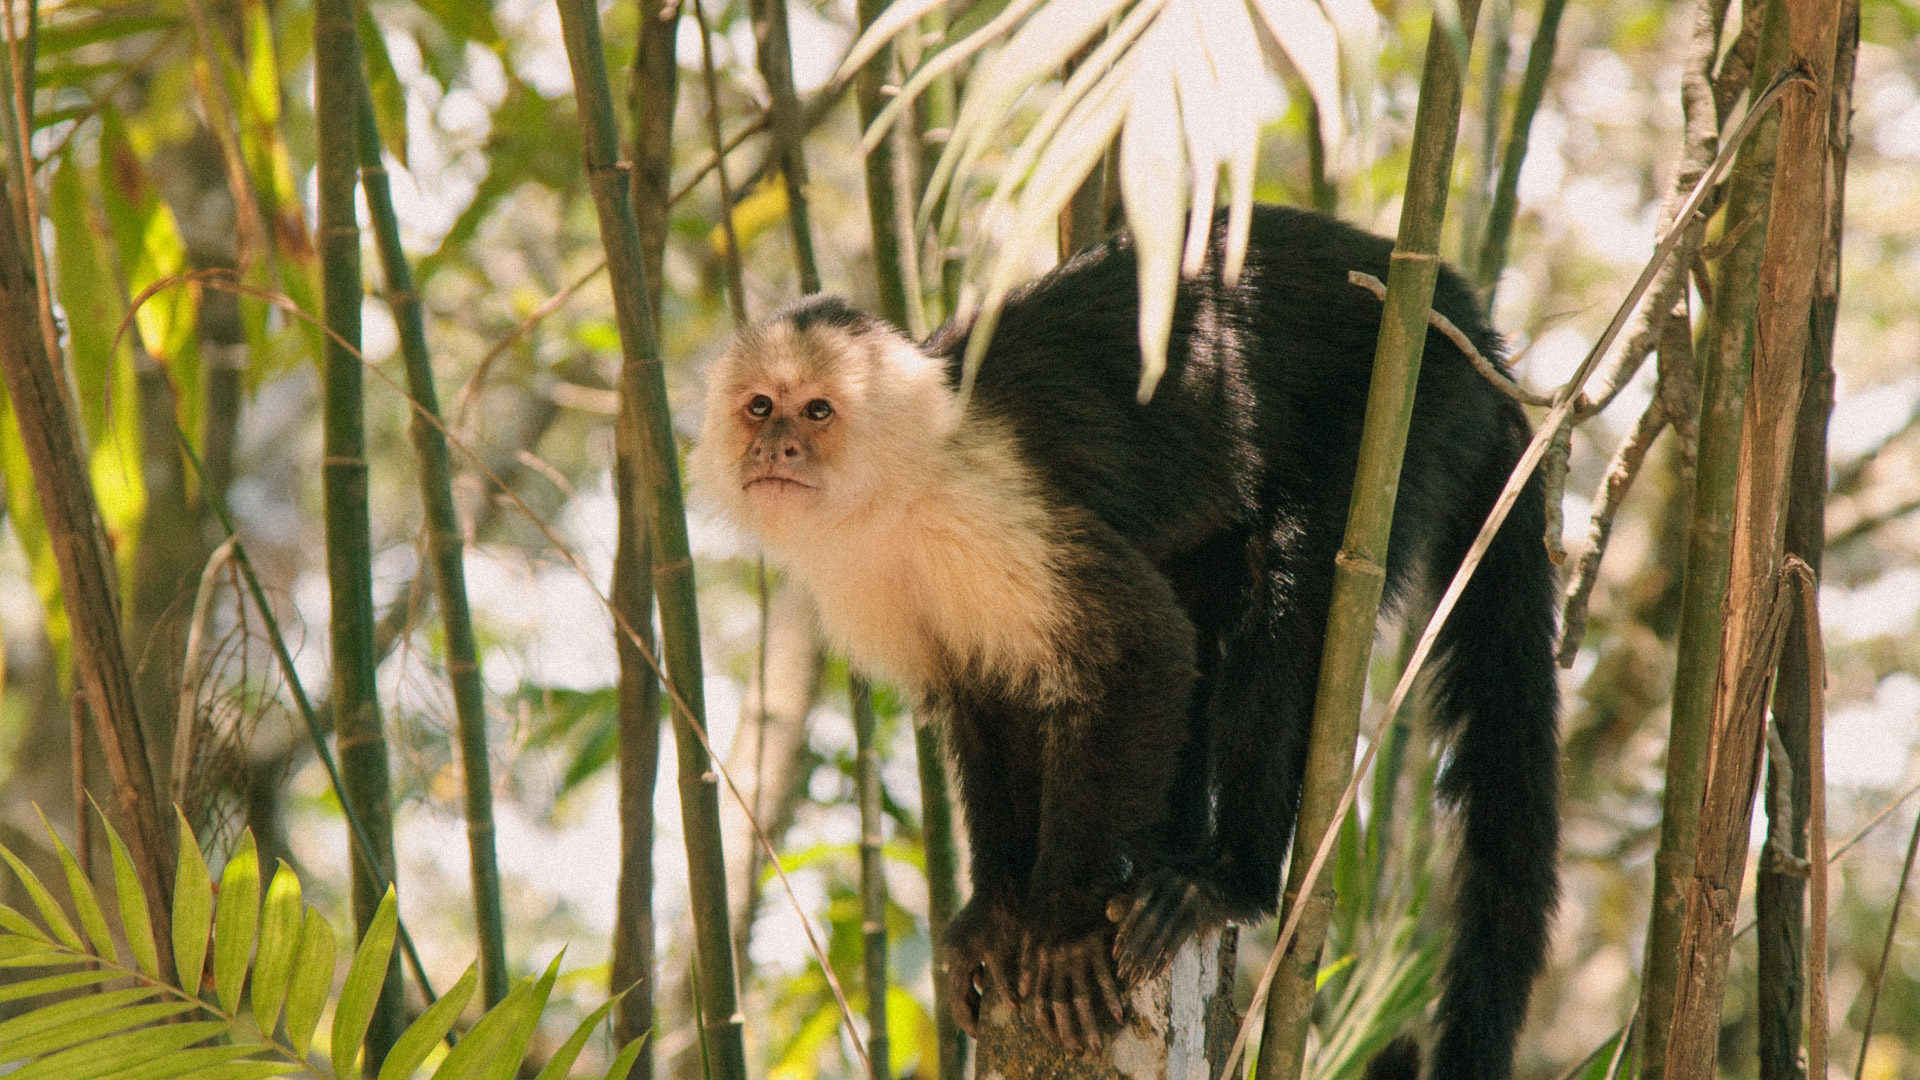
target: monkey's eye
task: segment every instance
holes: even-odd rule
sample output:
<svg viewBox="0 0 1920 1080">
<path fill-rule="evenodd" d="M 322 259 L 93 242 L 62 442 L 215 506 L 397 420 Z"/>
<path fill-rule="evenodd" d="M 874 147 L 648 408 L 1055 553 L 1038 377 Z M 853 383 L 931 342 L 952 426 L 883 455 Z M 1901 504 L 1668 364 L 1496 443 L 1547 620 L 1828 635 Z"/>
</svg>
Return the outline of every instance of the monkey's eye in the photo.
<svg viewBox="0 0 1920 1080">
<path fill-rule="evenodd" d="M 806 418 L 816 421 L 823 421 L 832 416 L 834 409 L 830 402 L 824 399 L 816 398 L 807 402 L 802 411 Z"/>
<path fill-rule="evenodd" d="M 771 398 L 763 394 L 755 394 L 748 402 L 746 408 L 749 415 L 756 418 L 765 418 L 771 415 L 774 405 Z"/>
</svg>

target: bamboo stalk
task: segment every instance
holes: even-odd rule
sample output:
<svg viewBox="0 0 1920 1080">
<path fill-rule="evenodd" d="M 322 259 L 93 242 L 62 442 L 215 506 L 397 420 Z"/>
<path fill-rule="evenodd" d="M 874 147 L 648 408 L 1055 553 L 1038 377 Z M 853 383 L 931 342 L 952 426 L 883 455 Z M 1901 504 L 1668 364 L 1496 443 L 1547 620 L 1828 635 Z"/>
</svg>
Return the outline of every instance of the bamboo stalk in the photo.
<svg viewBox="0 0 1920 1080">
<path fill-rule="evenodd" d="M 1813 86 L 1786 95 L 1779 117 L 1774 175 L 1767 202 L 1764 255 L 1758 273 L 1758 306 L 1750 340 L 1751 386 L 1745 397 L 1734 481 L 1728 597 L 1754 598 L 1779 587 L 1786 505 L 1809 334 L 1808 317 L 1826 231 L 1829 118 L 1839 12 L 1839 0 L 1779 0 L 1763 31 L 1756 74 L 1798 68 Z M 1734 603 L 1727 606 L 1711 710 L 1713 748 L 1698 832 L 1695 873 L 1688 885 L 1666 1071 L 1673 1076 L 1707 1075 L 1717 1052 L 1720 1008 L 1737 899 L 1742 888 L 1758 748 L 1750 733 L 1764 729 L 1764 695 L 1748 697 L 1748 674 L 1774 643 L 1759 603 Z M 1770 682 L 1771 658 L 1761 670 Z"/>
<path fill-rule="evenodd" d="M 315 101 L 320 252 L 326 333 L 322 362 L 324 447 L 322 467 L 327 567 L 330 590 L 331 702 L 346 798 L 364 824 L 374 850 L 350 861 L 352 904 L 357 931 L 365 933 L 382 899 L 381 878 L 394 881 L 391 790 L 385 737 L 377 696 L 373 647 L 372 558 L 360 345 L 362 285 L 355 193 L 358 179 L 359 51 L 352 0 L 317 0 L 314 17 Z M 366 1037 L 363 1069 L 376 1074 L 403 1027 L 400 971 L 390 966 Z M 350 834 L 349 845 L 361 843 L 361 836 Z M 368 873 L 368 862 L 381 872 Z"/>
<path fill-rule="evenodd" d="M 700 966 L 701 1033 L 713 1075 L 724 1080 L 745 1080 L 746 1069 L 727 904 L 726 873 L 720 838 L 716 777 L 710 754 L 695 726 L 705 724 L 702 668 L 693 572 L 676 447 L 645 282 L 626 169 L 622 167 L 596 7 L 588 0 L 556 0 L 582 120 L 585 164 L 606 251 L 624 360 L 620 382 L 622 416 L 642 435 L 633 473 L 646 501 L 664 641 L 665 669 L 684 708 L 673 709 L 692 911 Z"/>
<path fill-rule="evenodd" d="M 0 213 L 0 369 L 21 434 L 43 520 L 50 537 L 71 627 L 73 653 L 78 678 L 113 785 L 115 806 L 160 939 L 170 934 L 172 849 L 162 838 L 159 803 L 119 620 L 117 581 L 108 555 L 87 467 L 81 457 L 62 380 L 39 332 L 34 280 L 12 214 Z M 0 175 L 0 205 L 11 202 L 6 178 Z M 162 977 L 171 978 L 170 960 L 164 955 Z"/>
<path fill-rule="evenodd" d="M 949 780 L 937 732 L 928 724 L 916 723 L 915 738 L 921 793 L 921 825 L 929 898 L 929 939 L 936 944 L 934 964 L 939 965 L 937 944 L 942 940 L 946 926 L 959 907 L 958 864 Z M 961 1080 L 965 1075 L 965 1052 L 960 1033 L 944 994 L 944 972 L 936 967 L 934 974 L 934 1001 L 938 1054 L 938 1080 Z"/>
<path fill-rule="evenodd" d="M 641 651 L 656 649 L 652 627 L 653 592 L 647 506 L 633 467 L 640 454 L 641 433 L 624 411 L 615 436 L 619 445 L 614 476 L 619 518 L 611 601 L 645 640 L 636 644 L 618 631 L 614 634 L 619 667 L 619 768 L 621 833 L 616 915 L 610 967 L 610 992 L 623 993 L 613 1017 L 616 1040 L 623 1044 L 650 1034 L 654 1024 L 656 974 L 653 855 L 654 801 L 660 745 L 660 686 Z M 659 324 L 663 291 L 663 266 L 671 203 L 672 125 L 678 90 L 676 51 L 679 5 L 638 0 L 640 31 L 629 90 L 635 149 L 632 200 L 653 324 Z M 644 1051 L 631 1074 L 637 1080 L 651 1080 L 654 1054 Z"/>
<path fill-rule="evenodd" d="M 870 684 L 855 676 L 850 681 L 857 758 L 856 777 L 861 828 L 860 855 L 861 933 L 863 949 L 868 1029 L 867 1056 L 871 1080 L 887 1080 L 891 1077 L 887 1010 L 888 948 L 886 929 L 887 890 L 884 874 L 882 791 L 880 776 L 880 752 L 876 742 L 876 721 Z"/>
<path fill-rule="evenodd" d="M 445 437 L 422 413 L 440 414 L 418 291 L 402 245 L 373 105 L 360 67 L 358 137 L 362 185 L 386 281 L 386 296 L 396 324 L 410 395 L 419 408 L 410 412 L 409 432 L 418 466 L 429 557 L 446 640 L 448 677 L 453 697 L 464 784 L 465 808 L 483 997 L 488 1007 L 499 1004 L 509 989 L 491 787 L 484 684 L 464 575 L 464 546 L 452 491 L 450 459 Z"/>
<path fill-rule="evenodd" d="M 1779 117 L 1769 112 L 1743 147 L 1729 180 L 1724 219 L 1731 225 L 1752 221 L 1719 263 L 1712 311 L 1705 335 L 1696 471 L 1688 527 L 1659 845 L 1655 856 L 1653 890 L 1640 1007 L 1642 1076 L 1647 1080 L 1662 1080 L 1665 1069 L 1680 963 L 1679 946 L 1687 883 L 1693 878 L 1716 676 L 1720 662 L 1723 604 L 1727 595 L 1733 525 L 1735 482 L 1751 353 L 1751 330 Z"/>
<path fill-rule="evenodd" d="M 805 119 L 794 85 L 786 0 L 749 0 L 757 51 L 757 62 L 769 93 L 770 130 L 781 166 L 789 203 L 789 216 L 801 293 L 808 294 L 820 291 L 821 281 L 813 247 L 807 194 L 808 173 L 804 155 Z"/>
<path fill-rule="evenodd" d="M 1427 315 L 1439 269 L 1438 248 L 1459 120 L 1464 55 L 1458 55 L 1436 19 L 1429 36 L 1400 226 L 1392 260 L 1346 534 L 1339 552 L 1293 851 L 1314 852 L 1338 819 L 1338 807 L 1352 771 L 1358 721 L 1383 585 L 1387 540 L 1427 328 Z M 1301 1075 L 1319 957 L 1332 905 L 1332 881 L 1324 874 L 1303 892 L 1309 860 L 1294 858 L 1282 902 L 1283 922 L 1297 905 L 1301 911 L 1295 938 L 1288 944 L 1266 1007 L 1266 1026 L 1256 1072 L 1258 1080 L 1290 1080 Z M 1480 0 L 1459 0 L 1460 29 L 1469 48 Z"/>
<path fill-rule="evenodd" d="M 1519 175 L 1529 147 L 1531 125 L 1543 99 L 1556 48 L 1558 29 L 1567 0 L 1544 0 L 1538 25 L 1529 48 L 1528 57 L 1500 161 L 1500 168 L 1474 266 L 1474 276 L 1479 285 L 1488 290 L 1488 307 L 1492 306 L 1492 292 L 1506 263 L 1512 226 L 1517 210 L 1517 190 Z"/>
</svg>

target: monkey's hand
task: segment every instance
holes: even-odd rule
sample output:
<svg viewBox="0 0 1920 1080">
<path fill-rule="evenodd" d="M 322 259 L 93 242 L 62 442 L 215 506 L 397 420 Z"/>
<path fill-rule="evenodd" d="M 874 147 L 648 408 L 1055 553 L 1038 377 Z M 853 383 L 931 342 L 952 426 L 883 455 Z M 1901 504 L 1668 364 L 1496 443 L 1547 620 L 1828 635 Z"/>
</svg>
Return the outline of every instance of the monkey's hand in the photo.
<svg viewBox="0 0 1920 1080">
<path fill-rule="evenodd" d="M 1032 1000 L 1032 1018 L 1048 1040 L 1076 1054 L 1099 1050 L 1104 1040 L 1095 1005 L 1103 1005 L 1116 1026 L 1124 1020 L 1123 998 L 1112 967 L 1112 927 L 1103 925 L 1079 936 L 1046 943 L 1029 931 L 1023 943 L 1020 976 L 1020 997 Z"/>
<path fill-rule="evenodd" d="M 1013 977 L 1018 957 L 1019 932 L 1008 907 L 977 897 L 962 908 L 946 925 L 940 949 L 947 998 L 957 1025 L 977 1039 L 984 991 L 996 985 L 1011 1001 L 1016 1000 L 1017 987 Z"/>
<path fill-rule="evenodd" d="M 1217 887 L 1206 880 L 1163 868 L 1145 876 L 1131 896 L 1116 897 L 1108 903 L 1108 917 L 1119 925 L 1114 938 L 1113 953 L 1119 977 L 1130 986 L 1155 976 L 1167 966 L 1181 945 L 1188 939 L 1222 925 L 1234 917 Z"/>
</svg>

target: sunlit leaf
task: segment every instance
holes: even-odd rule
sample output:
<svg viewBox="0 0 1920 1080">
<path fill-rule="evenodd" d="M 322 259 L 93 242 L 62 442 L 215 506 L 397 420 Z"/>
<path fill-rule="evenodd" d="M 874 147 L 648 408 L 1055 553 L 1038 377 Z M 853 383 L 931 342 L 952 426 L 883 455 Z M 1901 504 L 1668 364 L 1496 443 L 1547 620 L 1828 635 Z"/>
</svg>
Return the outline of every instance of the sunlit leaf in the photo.
<svg viewBox="0 0 1920 1080">
<path fill-rule="evenodd" d="M 380 134 L 382 147 L 405 167 L 408 159 L 406 108 L 405 92 L 393 67 L 384 38 L 373 18 L 370 6 L 360 6 L 358 18 L 358 28 L 366 70 L 367 87 Z"/>
<path fill-rule="evenodd" d="M 0 1035 L 0 1059 L 28 1059 L 54 1053 L 175 1016 L 196 1006 L 191 1002 L 165 1001 L 156 1003 L 106 1009 L 92 1008 L 84 1015 L 32 1033 L 13 1037 Z M 93 1005 L 96 998 L 119 999 L 121 993 L 79 996 L 75 1001 Z M 58 1005 L 24 1015 L 21 1020 L 43 1020 L 46 1013 L 54 1012 Z M 224 1030 L 223 1023 L 209 1023 L 211 1029 Z"/>
<path fill-rule="evenodd" d="M 226 1045 L 173 1051 L 159 1058 L 86 1080 L 171 1080 L 176 1077 L 189 1077 L 193 1080 L 239 1080 L 244 1077 L 261 1077 L 279 1075 L 299 1070 L 300 1066 L 291 1062 L 237 1061 L 259 1052 L 259 1047 Z"/>
<path fill-rule="evenodd" d="M 95 812 L 101 821 L 110 845 L 122 931 L 140 971 L 150 978 L 160 978 L 158 956 L 146 895 L 124 841 L 96 805 Z"/>
<path fill-rule="evenodd" d="M 850 48 L 847 56 L 833 76 L 833 81 L 838 82 L 849 78 L 877 54 L 889 42 L 903 31 L 914 26 L 920 18 L 932 11 L 945 5 L 951 0 L 895 0 L 873 19 Z"/>
<path fill-rule="evenodd" d="M 534 1006 L 535 981 L 529 977 L 519 981 L 502 1001 L 487 1012 L 463 1037 L 442 1061 L 433 1074 L 434 1080 L 481 1080 L 491 1074 L 512 1040 L 521 1020 Z M 508 1062 L 510 1068 L 518 1062 Z"/>
<path fill-rule="evenodd" d="M 0 855 L 12 869 L 29 895 L 49 930 L 59 942 L 76 951 L 85 951 L 80 937 L 64 912 L 31 869 L 3 844 L 0 844 Z"/>
<path fill-rule="evenodd" d="M 140 987 L 100 994 L 78 996 L 36 1009 L 0 1023 L 0 1061 L 22 1056 L 16 1049 L 23 1041 L 83 1020 L 129 1006 L 152 997 L 159 991 L 157 987 Z"/>
<path fill-rule="evenodd" d="M 1134 77 L 1131 104 L 1120 146 L 1119 183 L 1135 245 L 1140 301 L 1139 330 L 1142 364 L 1138 398 L 1148 401 L 1165 369 L 1188 201 L 1183 133 L 1174 92 L 1170 42 L 1143 42 L 1144 59 Z M 1180 31 L 1170 23 L 1161 23 L 1149 33 L 1154 36 L 1175 35 Z"/>
<path fill-rule="evenodd" d="M 0 929 L 41 944 L 52 944 L 52 940 L 40 927 L 25 916 L 7 905 L 0 904 Z"/>
<path fill-rule="evenodd" d="M 224 1032 L 226 1024 L 210 1021 L 164 1025 L 110 1035 L 90 1035 L 81 1043 L 65 1044 L 71 1047 L 28 1065 L 9 1075 L 10 1080 L 96 1080 L 112 1070 L 161 1058 L 176 1051 Z M 193 1007 L 188 1003 L 181 1002 L 126 1010 L 116 1016 L 122 1020 L 135 1013 L 143 1014 L 139 1022 L 147 1024 Z"/>
<path fill-rule="evenodd" d="M 395 1041 L 378 1074 L 378 1080 L 407 1080 L 446 1035 L 472 996 L 478 981 L 477 965 L 470 965 L 456 983 L 437 1001 L 422 1013 Z"/>
<path fill-rule="evenodd" d="M 598 1026 L 624 996 L 624 991 L 601 1005 L 580 1022 L 566 1040 L 553 1052 L 535 1080 L 565 1080 L 583 1048 Z M 643 1037 L 635 1042 L 645 1042 Z"/>
<path fill-rule="evenodd" d="M 951 71 L 1012 28 L 1040 0 L 1015 0 L 1005 4 L 978 28 L 965 28 L 957 22 L 948 30 L 953 43 L 933 56 L 925 60 L 875 118 L 863 136 L 862 151 L 870 154 L 905 109 L 910 105 L 939 77 Z M 923 206 L 920 218 L 924 221 L 929 211 Z M 989 5 L 976 5 L 976 11 Z"/>
<path fill-rule="evenodd" d="M 179 814 L 179 852 L 175 883 L 172 931 L 175 968 L 181 987 L 191 994 L 199 993 L 213 915 L 213 900 L 210 874 L 193 833 L 184 816 Z"/>
<path fill-rule="evenodd" d="M 94 955 L 118 964 L 120 957 L 91 883 L 75 857 L 60 839 L 42 812 L 40 816 L 67 878 L 69 891 L 82 927 L 93 947 Z"/>
<path fill-rule="evenodd" d="M 121 977 L 121 973 L 105 969 L 100 969 L 43 977 L 0 985 L 0 1002 L 9 1002 L 48 993 L 54 993 L 96 984 L 111 979 Z"/>
<path fill-rule="evenodd" d="M 262 1031 L 271 1032 L 287 991 L 301 935 L 304 907 L 300 882 L 292 869 L 282 859 L 268 887 L 261 922 L 258 946 L 251 984 L 251 1003 L 255 1021 Z"/>
<path fill-rule="evenodd" d="M 485 1074 L 486 1080 L 508 1080 L 517 1073 L 519 1063 L 525 1058 L 527 1049 L 538 1021 L 545 1009 L 558 974 L 564 950 L 555 956 L 534 986 L 528 1006 L 515 1020 L 503 1050 Z"/>
<path fill-rule="evenodd" d="M 250 829 L 243 832 L 239 847 L 229 859 L 222 876 L 214 927 L 214 962 L 215 990 L 222 1008 L 231 1014 L 238 1010 L 252 954 L 260 911 L 260 886 L 257 848 Z"/>
<path fill-rule="evenodd" d="M 337 961 L 336 938 L 330 924 L 316 911 L 309 908 L 305 914 L 286 998 L 286 1028 L 291 1046 L 304 1058 L 327 999 Z"/>
<path fill-rule="evenodd" d="M 393 953 L 398 918 L 396 895 L 390 884 L 351 962 L 336 1008 L 331 1039 L 331 1055 L 337 1072 L 343 1072 L 353 1067 L 384 984 Z"/>
<path fill-rule="evenodd" d="M 647 1039 L 644 1035 L 629 1042 L 615 1058 L 604 1075 L 604 1080 L 626 1080 L 646 1045 Z"/>
<path fill-rule="evenodd" d="M 37 27 L 35 35 L 36 52 L 39 58 L 53 57 L 88 45 L 116 40 L 175 25 L 179 19 L 177 14 L 158 14 L 145 10 L 122 14 L 117 12 L 94 17 L 55 22 L 50 20 Z"/>
</svg>

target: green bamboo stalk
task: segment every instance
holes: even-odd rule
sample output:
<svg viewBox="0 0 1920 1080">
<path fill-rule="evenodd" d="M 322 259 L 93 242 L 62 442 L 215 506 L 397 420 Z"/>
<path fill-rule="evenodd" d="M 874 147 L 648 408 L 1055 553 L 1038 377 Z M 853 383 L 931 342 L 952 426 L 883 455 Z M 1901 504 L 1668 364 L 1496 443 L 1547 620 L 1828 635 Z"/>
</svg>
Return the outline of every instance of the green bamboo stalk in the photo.
<svg viewBox="0 0 1920 1080">
<path fill-rule="evenodd" d="M 749 0 L 757 50 L 757 63 L 769 91 L 770 129 L 788 195 L 790 223 L 802 294 L 811 294 L 821 290 L 821 280 L 814 252 L 807 195 L 808 173 L 804 155 L 805 117 L 794 86 L 786 0 Z"/>
<path fill-rule="evenodd" d="M 1711 700 L 1712 754 L 1678 950 L 1680 966 L 1666 1056 L 1667 1076 L 1705 1076 L 1713 1067 L 1734 918 L 1746 864 L 1759 740 L 1773 663 L 1766 650 L 1781 647 L 1757 598 L 1788 589 L 1781 572 L 1785 513 L 1792 475 L 1794 432 L 1800 409 L 1814 284 L 1820 273 L 1826 228 L 1829 116 L 1840 7 L 1834 0 L 1779 0 L 1768 13 L 1755 68 L 1756 76 L 1796 71 L 1812 85 L 1785 95 L 1778 117 L 1776 156 L 1765 209 L 1764 252 L 1757 274 L 1757 306 L 1748 346 L 1751 385 L 1745 397 L 1732 500 L 1734 514 L 1720 662 Z M 1810 635 L 1818 636 L 1817 614 L 1809 612 Z M 1809 671 L 1813 686 L 1823 685 L 1824 672 Z M 1748 696 L 1748 682 L 1761 681 L 1761 689 Z"/>
<path fill-rule="evenodd" d="M 1457 53 L 1436 19 L 1430 31 L 1399 230 L 1392 258 L 1346 535 L 1336 562 L 1334 585 L 1293 852 L 1314 852 L 1336 820 L 1337 808 L 1352 771 L 1357 728 L 1383 585 L 1386 549 L 1413 400 L 1427 334 L 1427 315 L 1439 269 L 1438 250 L 1459 119 L 1465 48 L 1470 48 L 1480 0 L 1459 0 L 1458 10 L 1463 52 Z M 1324 874 L 1304 893 L 1309 859 L 1290 859 L 1289 881 L 1282 899 L 1282 921 L 1297 904 L 1302 909 L 1295 938 L 1288 945 L 1266 1005 L 1266 1026 L 1256 1072 L 1257 1080 L 1290 1080 L 1301 1075 L 1318 962 L 1332 906 L 1332 878 Z"/>
<path fill-rule="evenodd" d="M 717 778 L 696 726 L 704 730 L 705 715 L 697 608 L 681 481 L 664 378 L 649 306 L 626 169 L 622 167 L 596 7 L 590 0 L 556 0 L 582 122 L 586 169 L 605 246 L 624 360 L 620 382 L 622 415 L 642 436 L 633 474 L 646 500 L 667 672 L 684 707 L 673 709 L 691 902 L 700 967 L 701 1035 L 713 1074 L 721 1080 L 746 1080 L 741 1018 L 738 1009 L 717 796 Z"/>
<path fill-rule="evenodd" d="M 1544 0 L 1538 25 L 1533 38 L 1500 163 L 1500 170 L 1473 269 L 1476 282 L 1488 291 L 1488 307 L 1507 258 L 1512 226 L 1517 210 L 1517 189 L 1520 172 L 1528 150 L 1531 125 L 1543 99 L 1557 43 L 1558 29 L 1567 0 Z M 1675 187 L 1684 194 L 1686 187 Z M 1706 159 L 1711 161 L 1711 146 Z"/>
<path fill-rule="evenodd" d="M 652 626 L 653 591 L 647 507 L 633 468 L 640 455 L 641 433 L 623 411 L 615 436 L 620 445 L 615 468 L 618 526 L 611 601 L 644 640 L 639 643 L 615 632 L 619 672 L 620 861 L 609 992 L 623 993 L 613 1017 L 616 1040 L 623 1044 L 650 1034 L 654 1024 L 656 970 L 653 861 L 654 801 L 660 743 L 660 686 L 645 656 L 656 649 Z M 661 319 L 664 252 L 669 231 L 673 118 L 678 90 L 675 44 L 680 6 L 639 1 L 640 33 L 629 86 L 635 153 L 631 196 L 653 325 Z M 644 1051 L 631 1074 L 636 1080 L 651 1080 L 654 1055 Z"/>
<path fill-rule="evenodd" d="M 958 862 L 950 787 L 938 733 L 930 724 L 916 723 L 915 740 L 921 792 L 921 825 L 929 898 L 929 938 L 937 945 L 942 940 L 946 926 L 959 907 Z M 965 1051 L 960 1032 L 945 998 L 943 971 L 934 971 L 934 1003 L 938 1050 L 938 1080 L 962 1080 L 965 1074 Z"/>
<path fill-rule="evenodd" d="M 1486 43 L 1479 92 L 1478 136 L 1474 148 L 1471 179 L 1462 192 L 1459 219 L 1459 265 L 1471 267 L 1487 222 L 1497 174 L 1500 127 L 1511 47 L 1515 0 L 1494 0 L 1486 13 L 1488 25 L 1482 36 Z"/>
<path fill-rule="evenodd" d="M 355 195 L 359 169 L 360 56 L 352 0 L 316 0 L 314 19 L 315 97 L 319 225 L 324 320 L 328 331 L 323 351 L 324 515 L 330 593 L 331 701 L 347 802 L 353 805 L 374 847 L 369 859 L 350 859 L 352 902 L 356 928 L 364 934 L 382 900 L 379 878 L 394 881 L 393 823 L 387 749 L 377 696 L 373 639 L 372 564 L 362 373 L 360 360 L 362 280 Z M 400 971 L 390 966 L 367 1036 L 363 1066 L 369 1076 L 377 1072 L 403 1027 Z M 381 873 L 367 873 L 368 861 Z"/>
<path fill-rule="evenodd" d="M 448 678 L 452 689 L 464 783 L 465 807 L 483 996 L 488 1008 L 504 999 L 509 989 L 491 787 L 483 677 L 464 577 L 464 543 L 458 524 L 447 443 L 439 425 L 428 418 L 440 415 L 420 300 L 401 241 L 376 118 L 360 68 L 358 137 L 362 185 L 385 277 L 388 302 L 396 325 L 410 394 L 418 408 L 410 410 L 409 433 L 417 459 L 430 562 L 446 640 Z"/>
<path fill-rule="evenodd" d="M 876 720 L 870 684 L 857 676 L 849 679 L 856 747 L 856 779 L 861 827 L 860 856 L 861 931 L 867 999 L 868 1042 L 867 1053 L 870 1080 L 889 1080 L 891 1075 L 886 1001 L 888 984 L 888 946 L 886 930 L 887 889 L 884 874 L 882 788 L 880 777 L 880 752 L 876 742 Z"/>
<path fill-rule="evenodd" d="M 881 139 L 865 157 L 865 175 L 874 267 L 882 314 L 897 327 L 909 327 L 908 304 L 903 268 L 903 248 L 899 225 L 894 138 Z M 855 75 L 855 96 L 862 130 L 868 129 L 885 104 L 883 89 L 894 64 L 894 50 L 891 44 L 879 50 Z M 864 32 L 887 6 L 886 0 L 859 0 L 857 7 L 860 26 Z M 777 7 L 785 0 L 762 0 Z M 904 126 L 912 130 L 916 125 L 910 120 Z M 795 215 L 796 229 L 802 217 Z"/>
<path fill-rule="evenodd" d="M 726 244 L 723 267 L 726 277 L 728 302 L 736 328 L 747 323 L 742 259 L 734 219 L 734 191 L 729 179 L 723 143 L 717 72 L 712 46 L 712 33 L 699 0 L 691 0 L 691 7 L 701 40 L 702 74 L 707 100 L 707 118 L 709 134 L 714 150 L 714 174 L 718 190 L 720 222 Z"/>
<path fill-rule="evenodd" d="M 117 578 L 107 551 L 87 468 L 81 456 L 63 383 L 38 329 L 38 301 L 34 279 L 11 214 L 0 213 L 0 369 L 21 434 L 44 524 L 50 536 L 70 624 L 79 693 L 84 696 L 114 787 L 114 803 L 161 941 L 170 933 L 172 847 L 162 840 L 160 808 L 119 621 Z M 7 179 L 0 174 L 0 205 L 10 200 Z"/>
<path fill-rule="evenodd" d="M 1763 117 L 1742 149 L 1729 179 L 1723 222 L 1745 229 L 1717 267 L 1714 301 L 1705 337 L 1696 472 L 1688 526 L 1660 838 L 1654 865 L 1653 893 L 1640 1005 L 1642 1076 L 1647 1080 L 1664 1078 L 1680 964 L 1679 946 L 1687 883 L 1693 878 L 1715 686 L 1721 653 L 1721 635 L 1731 556 L 1735 485 L 1745 397 L 1751 366 L 1751 339 L 1779 119 L 1773 113 Z"/>
</svg>

